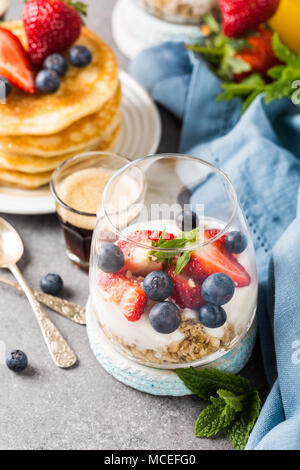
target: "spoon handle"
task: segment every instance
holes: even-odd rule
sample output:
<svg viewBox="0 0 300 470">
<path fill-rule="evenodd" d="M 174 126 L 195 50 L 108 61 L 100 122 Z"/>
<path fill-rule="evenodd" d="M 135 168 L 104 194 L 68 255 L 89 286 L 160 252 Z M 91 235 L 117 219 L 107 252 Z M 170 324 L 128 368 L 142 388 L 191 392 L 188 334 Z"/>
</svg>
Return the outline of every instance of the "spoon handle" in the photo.
<svg viewBox="0 0 300 470">
<path fill-rule="evenodd" d="M 84 325 L 86 324 L 85 315 L 85 308 L 79 305 L 64 299 L 50 295 L 35 289 L 31 289 L 32 293 L 37 300 L 66 318 L 79 324 Z M 22 286 L 16 282 L 12 280 L 5 277 L 0 277 L 0 282 L 12 287 L 18 290 L 23 292 Z"/>
<path fill-rule="evenodd" d="M 68 368 L 74 365 L 77 360 L 76 356 L 61 334 L 56 327 L 48 317 L 37 300 L 34 296 L 29 286 L 25 280 L 17 265 L 12 265 L 8 267 L 22 288 L 33 310 L 52 358 L 56 365 L 61 368 Z"/>
</svg>

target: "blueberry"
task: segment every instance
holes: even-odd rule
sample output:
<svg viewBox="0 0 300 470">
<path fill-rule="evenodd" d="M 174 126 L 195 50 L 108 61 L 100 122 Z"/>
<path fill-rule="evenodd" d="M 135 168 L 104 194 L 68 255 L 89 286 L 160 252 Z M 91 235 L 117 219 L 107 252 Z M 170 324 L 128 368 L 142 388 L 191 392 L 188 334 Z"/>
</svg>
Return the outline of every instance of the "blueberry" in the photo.
<svg viewBox="0 0 300 470">
<path fill-rule="evenodd" d="M 71 48 L 69 52 L 69 60 L 72 66 L 80 68 L 83 68 L 87 66 L 91 63 L 92 59 L 92 54 L 90 50 L 86 47 L 81 45 L 79 45 Z"/>
<path fill-rule="evenodd" d="M 123 267 L 125 263 L 124 255 L 121 249 L 116 245 L 112 243 L 104 242 L 101 245 L 100 252 L 98 256 L 97 262 L 99 269 L 106 273 L 116 273 L 120 271 Z"/>
<path fill-rule="evenodd" d="M 235 286 L 233 280 L 227 275 L 223 273 L 218 273 L 210 276 L 203 282 L 202 287 L 202 296 L 205 301 L 212 304 L 217 305 L 223 305 L 229 302 L 232 298 L 235 290 Z"/>
<path fill-rule="evenodd" d="M 178 307 L 172 302 L 165 301 L 155 304 L 150 311 L 149 315 L 149 319 L 153 329 L 162 334 L 169 334 L 177 330 L 181 322 L 181 313 Z"/>
<path fill-rule="evenodd" d="M 60 78 L 58 74 L 54 71 L 52 70 L 42 70 L 37 74 L 36 79 L 36 88 L 42 92 L 48 94 L 54 93 L 55 92 L 59 89 L 60 85 Z"/>
<path fill-rule="evenodd" d="M 149 299 L 156 301 L 162 301 L 168 298 L 171 294 L 173 290 L 174 284 L 172 278 L 168 274 L 161 271 L 153 271 L 145 277 L 143 285 L 144 291 Z"/>
<path fill-rule="evenodd" d="M 247 238 L 244 234 L 238 231 L 232 231 L 227 234 L 225 241 L 225 247 L 228 252 L 238 254 L 242 253 L 247 247 L 248 243 Z"/>
<path fill-rule="evenodd" d="M 45 60 L 43 64 L 43 69 L 52 70 L 56 72 L 60 77 L 62 77 L 66 74 L 68 69 L 68 65 L 67 61 L 61 54 L 55 53 L 50 55 L 45 59 Z"/>
<path fill-rule="evenodd" d="M 227 316 L 225 311 L 222 307 L 215 305 L 209 304 L 203 305 L 200 309 L 198 314 L 199 320 L 205 327 L 210 328 L 218 328 L 224 325 L 227 319 Z"/>
<path fill-rule="evenodd" d="M 23 352 L 19 350 L 12 350 L 8 355 L 6 359 L 6 364 L 9 369 L 15 372 L 21 372 L 26 368 L 28 364 L 28 360 L 26 354 Z"/>
<path fill-rule="evenodd" d="M 11 84 L 5 77 L 1 76 L 0 77 L 0 82 L 4 83 L 3 92 L 4 90 L 4 96 L 1 96 L 2 94 L 2 87 L 1 85 L 0 91 L 0 98 L 7 98 L 11 92 L 12 89 Z"/>
<path fill-rule="evenodd" d="M 63 288 L 63 283 L 62 279 L 59 275 L 50 273 L 41 278 L 40 282 L 40 286 L 43 292 L 55 296 L 59 295 Z"/>
<path fill-rule="evenodd" d="M 179 229 L 185 232 L 188 232 L 196 228 L 199 224 L 199 219 L 196 213 L 191 210 L 186 210 L 179 213 L 176 218 L 176 223 Z"/>
</svg>

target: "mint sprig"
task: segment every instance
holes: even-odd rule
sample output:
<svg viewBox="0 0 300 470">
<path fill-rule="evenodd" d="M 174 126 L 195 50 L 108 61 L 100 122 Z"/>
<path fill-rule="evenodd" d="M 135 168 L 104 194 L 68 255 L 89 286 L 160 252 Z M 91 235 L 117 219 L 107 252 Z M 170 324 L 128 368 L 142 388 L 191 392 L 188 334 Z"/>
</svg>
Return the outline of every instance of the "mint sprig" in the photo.
<svg viewBox="0 0 300 470">
<path fill-rule="evenodd" d="M 184 251 L 180 252 L 180 248 L 185 248 L 189 246 L 193 246 L 196 242 L 198 237 L 198 233 L 197 228 L 189 232 L 182 232 L 180 237 L 168 240 L 164 240 L 166 232 L 166 230 L 163 231 L 158 241 L 152 243 L 152 249 L 149 253 L 149 257 L 154 260 L 161 262 L 167 261 L 170 265 L 176 258 L 176 264 L 174 274 L 176 276 L 180 274 L 180 273 L 188 263 L 191 257 L 191 251 Z M 165 249 L 170 251 L 158 251 L 153 248 Z M 175 251 L 171 251 L 174 249 Z"/>
<path fill-rule="evenodd" d="M 267 84 L 260 75 L 256 73 L 251 75 L 239 83 L 224 83 L 221 85 L 224 91 L 216 99 L 220 101 L 227 101 L 237 97 L 244 99 L 243 112 L 247 109 L 254 99 L 261 93 L 265 92 L 265 103 L 268 104 L 275 100 L 285 97 L 290 98 L 295 90 L 292 86 L 293 81 L 300 79 L 300 54 L 295 54 L 288 49 L 281 41 L 277 33 L 274 33 L 272 43 L 274 52 L 276 56 L 283 64 L 272 67 L 268 71 L 268 76 L 273 80 Z"/>
<path fill-rule="evenodd" d="M 195 425 L 195 435 L 200 438 L 208 438 L 216 435 L 225 430 L 228 434 L 235 448 L 240 450 L 245 448 L 251 431 L 259 415 L 261 404 L 260 398 L 257 390 L 252 388 L 248 380 L 240 376 L 216 370 L 210 370 L 206 369 L 201 371 L 191 368 L 185 369 L 176 369 L 177 374 L 188 388 L 195 394 L 206 401 L 210 401 L 210 403 L 199 416 Z"/>
</svg>

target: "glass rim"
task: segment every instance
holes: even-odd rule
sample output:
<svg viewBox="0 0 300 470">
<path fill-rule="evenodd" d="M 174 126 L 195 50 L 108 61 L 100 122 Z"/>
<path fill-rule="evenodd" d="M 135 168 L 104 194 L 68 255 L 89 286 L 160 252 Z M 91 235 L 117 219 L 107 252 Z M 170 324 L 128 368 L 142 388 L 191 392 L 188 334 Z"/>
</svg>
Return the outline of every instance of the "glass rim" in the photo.
<svg viewBox="0 0 300 470">
<path fill-rule="evenodd" d="M 105 202 L 111 185 L 119 176 L 130 168 L 150 160 L 167 158 L 169 159 L 173 158 L 180 160 L 192 160 L 203 165 L 212 170 L 223 178 L 227 183 L 233 198 L 233 210 L 229 220 L 223 229 L 219 231 L 219 233 L 207 241 L 196 243 L 190 246 L 178 248 L 165 248 L 155 247 L 155 251 L 160 252 L 175 252 L 182 253 L 188 251 L 193 251 L 197 249 L 213 243 L 226 234 L 232 223 L 236 215 L 238 208 L 238 198 L 233 184 L 227 175 L 220 169 L 214 165 L 199 157 L 178 153 L 162 153 L 158 154 L 154 154 L 136 159 L 136 160 L 131 161 L 126 165 L 118 170 L 109 180 L 104 190 L 101 205 L 103 215 L 114 231 L 122 240 L 149 251 L 149 246 L 140 243 L 126 235 L 123 231 L 117 228 L 110 219 L 110 217 L 105 208 Z"/>
<path fill-rule="evenodd" d="M 91 151 L 89 152 L 84 152 L 67 159 L 59 165 L 53 173 L 51 177 L 50 184 L 50 188 L 52 195 L 57 203 L 65 209 L 73 213 L 86 217 L 91 217 L 96 218 L 97 214 L 80 211 L 70 206 L 61 199 L 58 194 L 55 187 L 56 186 L 55 181 L 60 171 L 69 163 L 73 161 L 81 159 L 81 158 L 89 156 L 94 157 L 100 156 L 116 157 L 121 159 L 125 162 L 124 166 L 126 166 L 130 163 L 129 159 L 125 157 L 113 152 L 97 151 Z"/>
</svg>

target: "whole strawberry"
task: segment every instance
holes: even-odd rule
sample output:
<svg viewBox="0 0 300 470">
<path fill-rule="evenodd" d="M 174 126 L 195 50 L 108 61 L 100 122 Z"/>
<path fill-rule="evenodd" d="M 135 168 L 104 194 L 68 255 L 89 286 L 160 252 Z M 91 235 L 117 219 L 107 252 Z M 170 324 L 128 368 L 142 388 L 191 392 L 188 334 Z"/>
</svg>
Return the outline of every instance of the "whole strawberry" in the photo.
<svg viewBox="0 0 300 470">
<path fill-rule="evenodd" d="M 260 24 L 265 22 L 273 16 L 279 6 L 280 0 L 219 0 L 219 3 L 222 14 L 223 22 L 223 30 L 224 34 L 230 37 L 235 37 L 256 28 Z"/>
<path fill-rule="evenodd" d="M 29 56 L 33 64 L 37 66 L 41 65 L 45 58 L 52 53 L 58 53 L 67 49 L 80 36 L 82 24 L 81 18 L 79 13 L 72 5 L 70 0 L 65 2 L 61 0 L 29 0 L 25 5 L 22 16 L 28 41 Z M 82 2 L 77 2 L 81 9 L 83 6 Z"/>
</svg>

